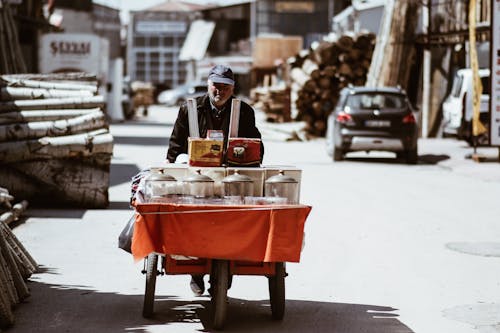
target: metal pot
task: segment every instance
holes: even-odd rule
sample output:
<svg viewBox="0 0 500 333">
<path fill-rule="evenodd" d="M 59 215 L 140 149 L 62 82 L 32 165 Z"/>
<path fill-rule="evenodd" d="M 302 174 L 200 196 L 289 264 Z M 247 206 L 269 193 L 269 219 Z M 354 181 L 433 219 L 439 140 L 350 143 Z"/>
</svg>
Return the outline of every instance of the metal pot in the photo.
<svg viewBox="0 0 500 333">
<path fill-rule="evenodd" d="M 196 197 L 212 197 L 214 194 L 214 180 L 206 175 L 202 175 L 200 169 L 198 169 L 195 174 L 189 176 L 184 179 L 183 184 L 184 190 L 184 194 Z"/>
<path fill-rule="evenodd" d="M 249 196 L 253 195 L 253 188 L 254 186 L 252 178 L 248 176 L 240 174 L 239 170 L 235 169 L 233 174 L 227 176 L 222 180 L 223 186 L 223 195 L 226 197 L 232 197 L 239 196 L 242 200 L 245 196 Z"/>
<path fill-rule="evenodd" d="M 285 175 L 283 170 L 280 170 L 278 175 L 273 176 L 268 178 L 265 182 L 265 197 L 274 197 L 285 198 L 288 204 L 299 204 L 299 185 L 298 181 L 293 178 L 289 176 Z"/>
</svg>

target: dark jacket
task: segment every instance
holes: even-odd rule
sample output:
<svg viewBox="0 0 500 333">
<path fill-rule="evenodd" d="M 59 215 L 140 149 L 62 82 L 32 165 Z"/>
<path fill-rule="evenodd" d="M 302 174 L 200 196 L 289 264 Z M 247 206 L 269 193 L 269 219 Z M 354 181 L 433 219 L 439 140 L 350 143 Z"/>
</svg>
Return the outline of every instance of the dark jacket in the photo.
<svg viewBox="0 0 500 333">
<path fill-rule="evenodd" d="M 221 126 L 217 127 L 214 123 L 213 119 L 211 106 L 208 94 L 203 96 L 196 98 L 198 117 L 198 123 L 201 138 L 206 138 L 208 129 L 220 130 L 222 129 L 224 133 L 224 147 L 227 147 L 227 143 L 229 127 L 231 106 L 232 100 L 234 96 L 227 101 L 223 114 L 221 116 Z M 170 138 L 169 146 L 167 154 L 167 161 L 173 163 L 179 154 L 187 153 L 189 132 L 188 115 L 187 105 L 185 102 L 180 108 Z M 255 124 L 255 114 L 253 108 L 241 100 L 240 107 L 240 117 L 239 122 L 238 137 L 253 138 L 261 138 L 261 134 Z M 264 150 L 263 144 L 261 144 L 261 161 L 262 161 Z"/>
</svg>

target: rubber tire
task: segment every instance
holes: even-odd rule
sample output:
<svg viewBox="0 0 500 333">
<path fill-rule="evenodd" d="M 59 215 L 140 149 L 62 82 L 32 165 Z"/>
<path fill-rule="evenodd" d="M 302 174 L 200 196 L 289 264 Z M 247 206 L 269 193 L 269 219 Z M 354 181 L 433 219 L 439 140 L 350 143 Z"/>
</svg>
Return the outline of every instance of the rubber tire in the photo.
<svg viewBox="0 0 500 333">
<path fill-rule="evenodd" d="M 269 292 L 272 316 L 273 320 L 282 320 L 284 316 L 285 310 L 285 274 L 286 276 L 284 265 L 281 261 L 280 263 L 276 263 L 275 270 L 275 275 L 268 277 Z"/>
<path fill-rule="evenodd" d="M 149 254 L 147 258 L 147 263 L 146 280 L 144 300 L 143 309 L 143 318 L 151 318 L 154 313 L 154 302 L 155 294 L 156 280 L 158 273 L 158 255 L 154 254 Z"/>
<path fill-rule="evenodd" d="M 417 148 L 410 150 L 406 152 L 406 163 L 409 164 L 417 164 L 418 162 L 418 155 Z"/>
<path fill-rule="evenodd" d="M 332 154 L 334 162 L 335 161 L 342 161 L 344 158 L 344 152 L 340 149 L 334 146 L 333 149 L 333 154 Z"/>
<path fill-rule="evenodd" d="M 213 266 L 213 275 L 211 279 L 211 283 L 214 290 L 212 294 L 212 300 L 211 298 L 212 305 L 213 317 L 212 315 L 213 323 L 213 328 L 217 330 L 222 330 L 225 324 L 227 312 L 227 293 L 229 281 L 229 264 L 227 260 L 213 260 L 212 264 Z M 212 284 L 212 282 L 213 281 L 216 283 Z"/>
</svg>

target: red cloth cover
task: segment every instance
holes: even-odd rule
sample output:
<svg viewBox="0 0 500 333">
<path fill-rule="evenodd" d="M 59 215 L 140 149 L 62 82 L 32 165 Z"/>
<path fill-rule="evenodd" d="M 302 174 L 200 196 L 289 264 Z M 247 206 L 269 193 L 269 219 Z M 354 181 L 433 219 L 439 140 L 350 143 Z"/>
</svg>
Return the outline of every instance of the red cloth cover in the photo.
<svg viewBox="0 0 500 333">
<path fill-rule="evenodd" d="M 208 258 L 265 262 L 299 262 L 303 236 L 304 224 L 312 207 L 303 205 L 273 206 L 186 205 L 162 203 L 149 203 L 136 205 L 136 220 L 132 243 L 132 254 L 136 260 L 140 260 L 152 252 Z M 167 212 L 178 212 L 173 214 L 164 214 Z"/>
</svg>

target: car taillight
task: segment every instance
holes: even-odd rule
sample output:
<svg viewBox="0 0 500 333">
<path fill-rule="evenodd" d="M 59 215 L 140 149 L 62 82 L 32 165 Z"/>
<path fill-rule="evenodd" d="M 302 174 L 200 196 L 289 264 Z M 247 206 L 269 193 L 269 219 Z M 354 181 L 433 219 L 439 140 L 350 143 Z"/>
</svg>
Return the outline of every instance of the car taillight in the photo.
<svg viewBox="0 0 500 333">
<path fill-rule="evenodd" d="M 339 112 L 336 118 L 338 122 L 343 123 L 351 122 L 352 120 L 352 119 L 351 115 L 344 112 Z"/>
<path fill-rule="evenodd" d="M 403 123 L 407 124 L 411 124 L 416 123 L 416 120 L 413 114 L 411 112 L 410 114 L 406 115 L 402 120 Z"/>
</svg>

